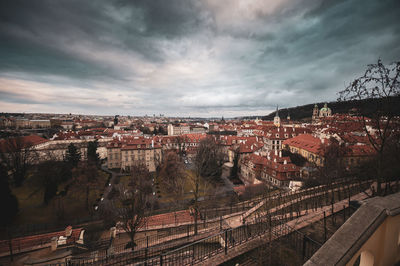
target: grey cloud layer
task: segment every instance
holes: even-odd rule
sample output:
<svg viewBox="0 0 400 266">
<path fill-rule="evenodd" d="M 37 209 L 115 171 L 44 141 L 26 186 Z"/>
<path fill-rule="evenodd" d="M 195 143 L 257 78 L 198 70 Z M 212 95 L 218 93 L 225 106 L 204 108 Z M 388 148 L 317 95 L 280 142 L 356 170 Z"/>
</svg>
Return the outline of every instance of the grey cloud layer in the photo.
<svg viewBox="0 0 400 266">
<path fill-rule="evenodd" d="M 163 113 L 171 115 L 208 116 L 262 114 L 274 109 L 274 105 L 291 106 L 318 101 L 327 101 L 336 99 L 336 92 L 362 72 L 366 64 L 375 62 L 380 56 L 386 63 L 400 58 L 400 2 L 396 0 L 313 1 L 297 0 L 258 1 L 224 0 L 116 1 L 10 1 L 0 2 L 0 104 L 9 111 L 29 111 L 27 104 L 34 104 L 37 110 L 49 111 L 55 105 L 63 110 L 53 110 L 69 112 L 68 107 L 86 113 L 109 114 L 140 114 Z M 44 97 L 29 98 L 30 91 L 41 92 L 41 87 L 46 87 Z M 56 97 L 67 93 L 69 97 Z"/>
</svg>

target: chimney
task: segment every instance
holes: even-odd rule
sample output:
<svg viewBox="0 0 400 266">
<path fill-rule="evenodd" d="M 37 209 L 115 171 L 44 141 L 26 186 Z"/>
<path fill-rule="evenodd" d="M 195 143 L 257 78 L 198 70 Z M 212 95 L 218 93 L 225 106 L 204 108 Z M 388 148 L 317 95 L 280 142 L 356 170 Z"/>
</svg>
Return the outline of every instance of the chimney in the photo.
<svg viewBox="0 0 400 266">
<path fill-rule="evenodd" d="M 284 162 L 285 166 L 287 164 L 287 160 L 285 158 Z"/>
<path fill-rule="evenodd" d="M 276 163 L 276 158 L 274 158 L 274 162 Z"/>
<path fill-rule="evenodd" d="M 282 157 L 282 153 L 283 152 L 279 151 L 279 157 Z"/>
<path fill-rule="evenodd" d="M 321 138 L 321 143 L 324 144 L 325 139 L 323 138 Z"/>
<path fill-rule="evenodd" d="M 277 131 L 280 132 L 280 128 L 278 126 Z"/>
<path fill-rule="evenodd" d="M 284 128 L 284 132 L 286 132 L 286 128 Z"/>
<path fill-rule="evenodd" d="M 275 156 L 278 156 L 277 150 L 275 150 Z"/>
<path fill-rule="evenodd" d="M 153 149 L 154 147 L 154 139 L 152 139 L 151 146 Z"/>
</svg>

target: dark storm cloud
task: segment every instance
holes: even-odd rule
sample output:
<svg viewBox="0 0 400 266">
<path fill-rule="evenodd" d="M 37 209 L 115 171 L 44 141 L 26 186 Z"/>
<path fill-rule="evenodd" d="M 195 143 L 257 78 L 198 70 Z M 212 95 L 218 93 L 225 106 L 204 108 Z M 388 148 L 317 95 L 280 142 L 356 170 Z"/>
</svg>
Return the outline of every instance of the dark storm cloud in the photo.
<svg viewBox="0 0 400 266">
<path fill-rule="evenodd" d="M 204 24 L 204 20 L 202 18 L 203 7 L 200 1 L 174 0 L 167 1 L 159 0 L 153 1 L 140 0 L 136 1 L 120 1 L 119 3 L 125 8 L 132 8 L 130 7 L 138 8 L 143 12 L 144 22 L 146 26 L 145 30 L 147 34 L 152 35 L 158 34 L 173 38 L 174 37 L 182 35 L 191 34 L 197 31 Z"/>
<path fill-rule="evenodd" d="M 352 0 L 330 1 L 308 0 L 244 1 L 240 0 L 218 1 L 204 0 L 138 1 L 87 1 L 62 1 L 0 1 L 0 104 L 11 111 L 16 111 L 31 103 L 47 111 L 54 107 L 54 100 L 58 99 L 60 108 L 77 110 L 81 112 L 139 114 L 153 113 L 178 114 L 190 114 L 200 116 L 262 114 L 271 110 L 278 104 L 285 107 L 319 101 L 329 101 L 336 99 L 336 92 L 362 72 L 367 64 L 375 62 L 379 57 L 388 63 L 400 58 L 400 20 L 400 1 Z"/>
</svg>

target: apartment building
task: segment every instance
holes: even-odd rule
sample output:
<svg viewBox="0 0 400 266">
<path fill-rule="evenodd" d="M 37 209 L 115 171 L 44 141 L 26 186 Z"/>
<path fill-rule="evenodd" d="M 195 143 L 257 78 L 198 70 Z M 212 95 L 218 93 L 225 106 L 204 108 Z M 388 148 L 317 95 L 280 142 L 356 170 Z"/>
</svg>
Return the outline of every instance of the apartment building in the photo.
<svg viewBox="0 0 400 266">
<path fill-rule="evenodd" d="M 140 163 L 146 165 L 149 171 L 152 172 L 156 171 L 157 164 L 161 161 L 162 157 L 162 148 L 159 143 L 155 143 L 153 139 L 140 138 L 134 137 L 136 138 L 127 138 L 120 140 L 115 140 L 110 143 L 107 147 L 108 169 L 115 169 L 117 168 L 127 172 L 133 165 Z"/>
<path fill-rule="evenodd" d="M 257 154 L 252 154 L 245 158 L 241 166 L 240 179 L 246 184 L 255 184 L 263 182 L 267 184 L 272 187 L 288 187 L 291 180 L 295 180 L 300 178 L 300 168 L 292 163 L 289 157 L 282 157 L 282 154 L 276 151 L 270 153 L 265 156 L 261 156 Z"/>
</svg>

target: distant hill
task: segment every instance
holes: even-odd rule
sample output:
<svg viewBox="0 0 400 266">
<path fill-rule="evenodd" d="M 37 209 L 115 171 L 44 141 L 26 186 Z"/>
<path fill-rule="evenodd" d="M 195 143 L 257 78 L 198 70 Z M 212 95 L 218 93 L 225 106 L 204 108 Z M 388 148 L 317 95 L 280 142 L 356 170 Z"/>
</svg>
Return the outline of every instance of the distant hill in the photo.
<svg viewBox="0 0 400 266">
<path fill-rule="evenodd" d="M 369 100 L 355 101 L 333 102 L 328 102 L 328 107 L 331 108 L 333 114 L 338 113 L 349 113 L 354 108 L 361 108 L 365 110 L 367 115 L 368 115 L 370 109 L 372 111 L 376 109 L 373 107 L 376 103 L 377 99 L 367 99 Z M 291 120 L 302 120 L 304 121 L 311 120 L 313 110 L 315 103 L 309 104 L 300 106 L 283 109 L 278 110 L 281 119 L 286 119 L 288 112 L 290 113 Z M 391 106 L 392 111 L 393 109 L 394 114 L 400 116 L 400 96 L 397 96 L 392 99 L 393 106 Z M 273 120 L 276 113 L 275 111 L 266 116 L 262 117 L 263 120 Z M 317 104 L 319 109 L 320 109 L 324 106 L 325 102 L 320 102 L 315 104 Z"/>
</svg>

